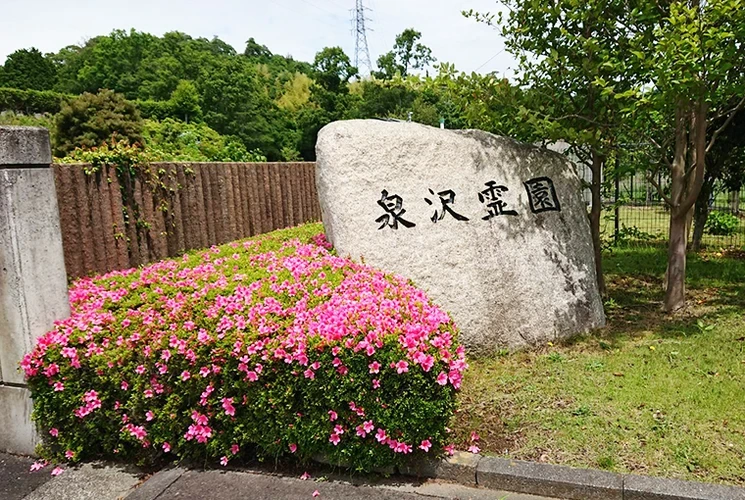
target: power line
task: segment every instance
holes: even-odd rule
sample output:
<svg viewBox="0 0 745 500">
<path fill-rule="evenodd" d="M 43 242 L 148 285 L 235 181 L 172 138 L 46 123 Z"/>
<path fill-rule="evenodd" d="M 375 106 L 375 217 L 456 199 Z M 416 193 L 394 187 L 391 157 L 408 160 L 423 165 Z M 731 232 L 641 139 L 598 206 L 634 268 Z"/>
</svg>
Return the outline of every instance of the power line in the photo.
<svg viewBox="0 0 745 500">
<path fill-rule="evenodd" d="M 313 7 L 330 15 L 335 16 L 337 15 L 307 0 L 300 0 L 307 4 Z"/>
<path fill-rule="evenodd" d="M 506 46 L 505 48 L 503 48 L 491 57 L 481 65 L 472 71 L 476 72 L 485 66 L 494 59 L 506 50 Z"/>
<path fill-rule="evenodd" d="M 372 73 L 373 69 L 370 56 L 367 38 L 367 33 L 366 22 L 372 21 L 366 15 L 365 11 L 371 10 L 363 5 L 363 0 L 356 0 L 355 8 L 351 10 L 352 14 L 352 30 L 355 37 L 355 52 L 354 63 L 356 68 L 361 69 L 360 63 L 367 67 L 368 73 Z"/>
</svg>

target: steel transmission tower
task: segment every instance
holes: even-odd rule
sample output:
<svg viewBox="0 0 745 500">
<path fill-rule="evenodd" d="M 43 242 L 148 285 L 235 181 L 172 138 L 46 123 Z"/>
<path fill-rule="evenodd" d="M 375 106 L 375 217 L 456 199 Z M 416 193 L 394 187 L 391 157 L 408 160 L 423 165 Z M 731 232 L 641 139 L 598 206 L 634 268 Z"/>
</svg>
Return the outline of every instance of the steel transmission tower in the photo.
<svg viewBox="0 0 745 500">
<path fill-rule="evenodd" d="M 366 67 L 369 75 L 374 70 L 371 62 L 367 38 L 366 22 L 372 21 L 366 15 L 366 11 L 372 10 L 363 5 L 363 0 L 356 0 L 356 4 L 355 9 L 351 10 L 352 14 L 352 31 L 356 38 L 355 45 L 355 50 L 354 65 L 362 72 L 361 64 Z"/>
</svg>

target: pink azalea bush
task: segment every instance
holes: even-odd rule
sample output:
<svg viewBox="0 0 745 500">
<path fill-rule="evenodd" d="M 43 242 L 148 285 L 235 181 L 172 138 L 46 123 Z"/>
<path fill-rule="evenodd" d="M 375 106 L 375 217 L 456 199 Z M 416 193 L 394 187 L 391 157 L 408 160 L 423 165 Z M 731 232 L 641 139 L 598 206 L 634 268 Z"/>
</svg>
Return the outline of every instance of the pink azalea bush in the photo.
<svg viewBox="0 0 745 500">
<path fill-rule="evenodd" d="M 45 456 L 50 459 L 79 460 L 96 457 L 121 457 L 147 463 L 165 457 L 209 457 L 224 466 L 239 455 L 264 457 L 294 456 L 304 460 L 321 453 L 333 461 L 350 463 L 362 470 L 397 463 L 410 454 L 438 453 L 447 440 L 446 426 L 452 415 L 466 360 L 452 321 L 420 291 L 401 277 L 391 276 L 332 254 L 319 225 L 309 225 L 229 244 L 143 267 L 76 281 L 70 292 L 72 317 L 56 323 L 22 362 L 35 402 L 34 417 L 45 435 Z"/>
</svg>

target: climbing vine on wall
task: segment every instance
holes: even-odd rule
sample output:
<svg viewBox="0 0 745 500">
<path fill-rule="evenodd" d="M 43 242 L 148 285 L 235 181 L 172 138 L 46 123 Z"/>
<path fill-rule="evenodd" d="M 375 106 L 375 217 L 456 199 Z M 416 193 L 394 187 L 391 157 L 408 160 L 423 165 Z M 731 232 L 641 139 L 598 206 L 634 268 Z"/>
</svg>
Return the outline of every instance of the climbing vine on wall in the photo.
<svg viewBox="0 0 745 500">
<path fill-rule="evenodd" d="M 173 226 L 171 204 L 172 194 L 181 187 L 178 183 L 173 172 L 164 168 L 153 169 L 152 162 L 159 160 L 138 144 L 130 144 L 125 140 L 113 136 L 110 140 L 99 147 L 87 148 L 77 148 L 59 162 L 64 163 L 81 163 L 86 176 L 98 183 L 113 181 L 108 175 L 113 167 L 121 191 L 124 228 L 112 228 L 117 237 L 127 237 L 129 253 L 132 251 L 132 238 L 136 238 L 138 246 L 145 242 L 149 245 L 153 244 L 151 230 L 154 221 L 147 219 L 145 209 L 138 203 L 136 194 L 139 189 L 146 189 L 152 193 L 154 209 L 162 212 L 166 225 L 166 231 Z"/>
</svg>

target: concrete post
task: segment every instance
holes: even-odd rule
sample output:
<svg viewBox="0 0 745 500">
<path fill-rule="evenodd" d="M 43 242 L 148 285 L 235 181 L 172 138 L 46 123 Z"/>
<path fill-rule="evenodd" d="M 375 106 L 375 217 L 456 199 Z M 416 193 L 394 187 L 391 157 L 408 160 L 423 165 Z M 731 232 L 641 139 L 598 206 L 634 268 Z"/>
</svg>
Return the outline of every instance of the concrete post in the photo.
<svg viewBox="0 0 745 500">
<path fill-rule="evenodd" d="M 69 317 L 69 306 L 58 208 L 48 132 L 45 128 L 0 126 L 0 451 L 32 455 L 38 438 L 31 417 L 32 403 L 19 364 L 23 356 L 33 348 L 36 338 L 52 328 L 54 320 Z"/>
</svg>

